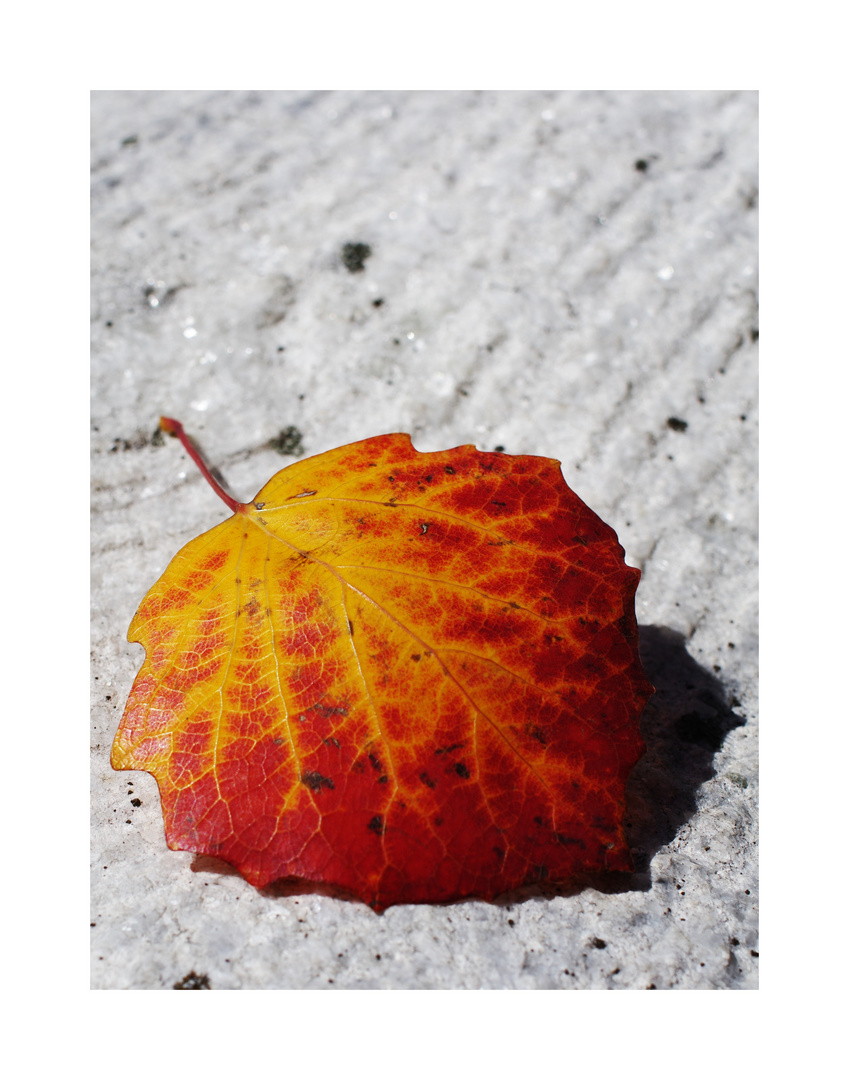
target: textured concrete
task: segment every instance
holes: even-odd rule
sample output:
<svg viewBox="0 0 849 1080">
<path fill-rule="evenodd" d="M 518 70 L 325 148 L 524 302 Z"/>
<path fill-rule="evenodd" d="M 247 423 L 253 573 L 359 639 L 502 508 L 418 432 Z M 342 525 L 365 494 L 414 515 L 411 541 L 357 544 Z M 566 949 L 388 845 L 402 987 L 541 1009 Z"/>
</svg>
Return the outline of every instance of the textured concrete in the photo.
<svg viewBox="0 0 849 1080">
<path fill-rule="evenodd" d="M 193 972 L 212 988 L 754 988 L 758 972 L 756 615 L 757 99 L 752 93 L 106 93 L 93 97 L 93 286 L 92 987 L 167 989 Z M 222 519 L 223 509 L 175 441 L 151 440 L 160 413 L 181 417 L 240 498 L 251 498 L 273 472 L 294 460 L 268 445 L 283 429 L 296 428 L 307 455 L 384 431 L 409 431 L 421 451 L 466 444 L 560 458 L 567 482 L 618 532 L 630 562 L 644 571 L 636 603 L 647 669 L 658 690 L 643 719 L 648 752 L 629 784 L 629 830 L 639 867 L 624 885 L 596 881 L 558 896 L 532 889 L 499 903 L 394 907 L 379 917 L 363 905 L 316 894 L 263 895 L 215 863 L 166 849 L 156 784 L 147 774 L 112 773 L 108 753 L 142 650 L 125 642 L 126 628 L 141 598 L 182 544 Z M 349 241 L 372 247 L 361 272 L 347 270 L 340 252 Z"/>
</svg>

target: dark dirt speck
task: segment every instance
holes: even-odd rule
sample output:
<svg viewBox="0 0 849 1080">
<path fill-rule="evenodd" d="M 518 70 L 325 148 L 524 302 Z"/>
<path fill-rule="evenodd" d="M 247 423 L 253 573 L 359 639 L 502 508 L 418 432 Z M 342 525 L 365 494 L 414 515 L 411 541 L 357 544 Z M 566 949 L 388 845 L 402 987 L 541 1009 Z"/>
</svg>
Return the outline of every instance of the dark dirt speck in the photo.
<svg viewBox="0 0 849 1080">
<path fill-rule="evenodd" d="M 297 427 L 290 425 L 280 431 L 277 436 L 269 440 L 267 446 L 282 455 L 302 456 L 304 452 L 302 441 L 302 434 Z"/>
<path fill-rule="evenodd" d="M 364 268 L 365 260 L 371 256 L 372 250 L 368 244 L 360 242 L 349 242 L 343 245 L 341 252 L 342 261 L 346 269 L 351 273 L 363 272 Z"/>
<path fill-rule="evenodd" d="M 197 975 L 193 969 L 189 974 L 173 985 L 173 989 L 180 990 L 207 990 L 211 989 L 209 978 L 206 974 Z"/>
</svg>

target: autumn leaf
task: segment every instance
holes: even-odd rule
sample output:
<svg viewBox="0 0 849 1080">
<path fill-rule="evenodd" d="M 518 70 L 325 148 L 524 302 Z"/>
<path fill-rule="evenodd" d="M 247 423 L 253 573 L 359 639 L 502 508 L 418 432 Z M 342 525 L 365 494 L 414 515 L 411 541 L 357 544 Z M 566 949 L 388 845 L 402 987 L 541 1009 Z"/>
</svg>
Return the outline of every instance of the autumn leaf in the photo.
<svg viewBox="0 0 849 1080">
<path fill-rule="evenodd" d="M 633 868 L 622 825 L 627 776 L 644 751 L 638 718 L 652 691 L 639 662 L 634 597 L 640 571 L 626 566 L 615 533 L 568 488 L 554 459 L 481 452 L 469 445 L 434 453 L 418 453 L 405 433 L 374 437 L 294 463 L 276 474 L 250 503 L 241 504 L 219 488 L 176 421 L 162 420 L 164 429 L 178 434 L 234 515 L 183 547 L 142 602 L 127 635 L 147 650 L 114 742 L 112 767 L 148 771 L 160 787 L 168 847 L 220 857 L 259 889 L 280 878 L 338 888 L 380 909 L 400 902 L 440 902 L 471 896 L 488 899 L 532 881 L 562 883 L 595 871 Z"/>
</svg>

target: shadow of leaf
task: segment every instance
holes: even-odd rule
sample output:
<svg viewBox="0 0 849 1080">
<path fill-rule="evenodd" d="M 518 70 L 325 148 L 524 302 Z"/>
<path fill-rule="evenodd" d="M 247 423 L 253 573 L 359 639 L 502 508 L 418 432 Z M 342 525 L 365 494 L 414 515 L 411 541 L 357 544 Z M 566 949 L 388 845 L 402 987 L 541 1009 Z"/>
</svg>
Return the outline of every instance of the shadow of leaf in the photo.
<svg viewBox="0 0 849 1080">
<path fill-rule="evenodd" d="M 647 750 L 632 774 L 627 789 L 626 831 L 635 861 L 634 879 L 645 878 L 641 887 L 635 880 L 631 887 L 649 888 L 649 863 L 658 849 L 671 841 L 696 810 L 696 795 L 699 787 L 715 775 L 713 760 L 729 732 L 745 723 L 745 717 L 732 711 L 739 703 L 729 696 L 716 676 L 699 665 L 688 653 L 684 635 L 663 626 L 640 627 L 640 650 L 645 670 L 657 689 L 643 715 L 641 727 Z"/>
</svg>

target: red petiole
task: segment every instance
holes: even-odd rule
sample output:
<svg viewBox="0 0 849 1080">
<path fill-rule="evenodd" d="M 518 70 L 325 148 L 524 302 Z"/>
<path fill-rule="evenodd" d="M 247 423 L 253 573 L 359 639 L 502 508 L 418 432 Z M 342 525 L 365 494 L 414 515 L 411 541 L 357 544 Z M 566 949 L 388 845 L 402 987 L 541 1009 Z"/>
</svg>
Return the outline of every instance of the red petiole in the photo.
<svg viewBox="0 0 849 1080">
<path fill-rule="evenodd" d="M 179 421 L 166 417 L 160 417 L 159 427 L 162 431 L 178 438 L 207 481 L 216 493 L 234 513 L 239 511 L 244 506 L 228 494 L 214 477 L 194 444 L 186 434 L 182 425 Z"/>
</svg>

